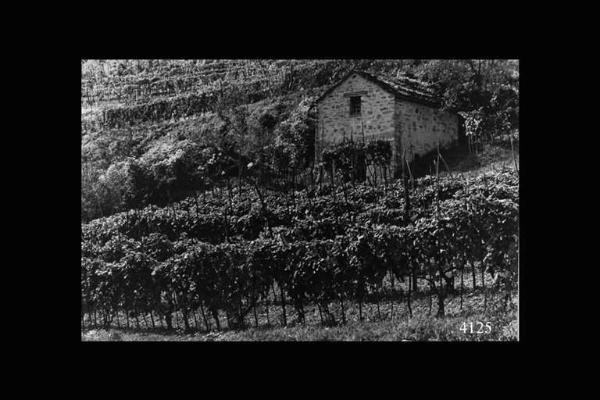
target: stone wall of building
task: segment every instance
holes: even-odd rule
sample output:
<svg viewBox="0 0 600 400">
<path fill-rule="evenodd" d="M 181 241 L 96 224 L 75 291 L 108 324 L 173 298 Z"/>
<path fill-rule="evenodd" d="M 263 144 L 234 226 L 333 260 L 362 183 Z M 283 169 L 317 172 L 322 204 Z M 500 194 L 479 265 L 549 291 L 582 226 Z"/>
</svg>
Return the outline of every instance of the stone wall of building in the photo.
<svg viewBox="0 0 600 400">
<path fill-rule="evenodd" d="M 315 145 L 315 162 L 321 162 L 322 151 L 326 148 L 346 140 L 362 141 L 389 140 L 392 148 L 392 161 L 388 173 L 389 177 L 401 167 L 402 155 L 405 151 L 407 160 L 412 163 L 415 155 L 421 156 L 435 150 L 439 144 L 442 150 L 458 139 L 458 116 L 441 110 L 407 101 L 398 99 L 394 95 L 372 82 L 357 74 L 353 74 L 326 96 L 318 104 L 318 118 Z M 361 95 L 361 115 L 350 116 L 350 95 Z"/>
<path fill-rule="evenodd" d="M 447 148 L 458 139 L 459 120 L 457 115 L 429 107 L 402 100 L 397 99 L 395 108 L 396 124 L 397 132 L 401 139 L 397 147 L 397 153 L 406 150 L 406 157 L 410 163 L 416 154 L 421 156 L 437 149 L 438 143 L 441 149 Z"/>
<path fill-rule="evenodd" d="M 395 136 L 395 123 L 394 119 L 395 107 L 395 96 L 357 74 L 353 74 L 318 103 L 318 121 L 315 147 L 316 159 L 320 163 L 322 150 L 327 147 L 345 140 L 363 141 L 379 140 L 384 139 L 393 140 Z M 361 95 L 361 114 L 356 116 L 350 116 L 350 94 Z"/>
</svg>

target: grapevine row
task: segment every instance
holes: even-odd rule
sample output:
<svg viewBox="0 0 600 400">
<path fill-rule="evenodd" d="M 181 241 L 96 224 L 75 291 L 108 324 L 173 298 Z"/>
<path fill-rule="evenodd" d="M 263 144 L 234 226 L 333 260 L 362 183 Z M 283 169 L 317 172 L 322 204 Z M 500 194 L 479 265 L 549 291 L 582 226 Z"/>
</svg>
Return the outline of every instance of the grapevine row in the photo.
<svg viewBox="0 0 600 400">
<path fill-rule="evenodd" d="M 401 226 L 375 223 L 373 218 L 358 219 L 354 224 L 349 217 L 339 226 L 346 226 L 342 232 L 325 233 L 314 230 L 309 240 L 300 240 L 297 231 L 301 224 L 296 220 L 295 225 L 278 227 L 270 233 L 263 229 L 257 239 L 210 244 L 187 235 L 188 229 L 181 225 L 180 235 L 171 238 L 158 230 L 135 238 L 128 232 L 107 234 L 104 241 L 88 232 L 82 244 L 82 316 L 98 312 L 106 324 L 121 310 L 129 316 L 157 315 L 170 328 L 173 312 L 182 314 L 185 327 L 189 328 L 190 316 L 199 311 L 209 328 L 211 317 L 219 329 L 219 313 L 226 313 L 230 326 L 243 327 L 247 315 L 272 294 L 277 298 L 285 316 L 285 307 L 293 307 L 302 321 L 306 304 L 316 304 L 327 318 L 333 318 L 328 308 L 332 302 L 339 302 L 344 310 L 344 302 L 355 301 L 361 305 L 366 298 L 381 291 L 383 279 L 387 276 L 403 280 L 417 277 L 425 281 L 438 296 L 439 312 L 443 315 L 444 300 L 454 286 L 449 284 L 457 272 L 463 273 L 469 265 L 474 274 L 476 264 L 482 273 L 500 274 L 507 286 L 515 272 L 518 219 L 518 205 L 514 198 L 516 187 L 505 183 L 512 181 L 510 176 L 500 176 L 505 184 L 489 185 L 484 181 L 460 188 L 449 198 L 413 217 Z M 358 190 L 354 197 L 361 198 Z M 410 292 L 406 300 L 410 305 Z"/>
</svg>

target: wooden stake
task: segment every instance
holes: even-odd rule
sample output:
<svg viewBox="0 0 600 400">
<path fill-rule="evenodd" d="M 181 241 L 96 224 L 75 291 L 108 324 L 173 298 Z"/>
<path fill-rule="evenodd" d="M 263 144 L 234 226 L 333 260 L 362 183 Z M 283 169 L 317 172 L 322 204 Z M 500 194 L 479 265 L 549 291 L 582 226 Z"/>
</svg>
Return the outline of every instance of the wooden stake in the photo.
<svg viewBox="0 0 600 400">
<path fill-rule="evenodd" d="M 510 135 L 511 150 L 514 166 L 515 164 L 515 171 L 519 174 L 518 166 L 516 161 L 514 149 L 512 135 Z"/>
</svg>

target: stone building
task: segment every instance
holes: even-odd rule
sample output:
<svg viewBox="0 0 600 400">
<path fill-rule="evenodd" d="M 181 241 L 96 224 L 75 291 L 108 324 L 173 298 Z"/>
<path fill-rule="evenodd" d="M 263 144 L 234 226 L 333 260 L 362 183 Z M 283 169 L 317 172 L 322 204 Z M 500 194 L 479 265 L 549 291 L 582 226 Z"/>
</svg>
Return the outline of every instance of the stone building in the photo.
<svg viewBox="0 0 600 400">
<path fill-rule="evenodd" d="M 392 153 L 390 172 L 397 176 L 400 170 L 403 152 L 409 163 L 431 152 L 449 147 L 463 134 L 462 125 L 457 114 L 440 110 L 440 102 L 425 83 L 406 77 L 392 78 L 377 76 L 361 71 L 351 71 L 316 100 L 318 114 L 317 131 L 315 137 L 315 159 L 317 163 L 322 161 L 322 152 L 326 148 L 345 141 L 363 141 L 384 140 L 390 142 Z"/>
</svg>

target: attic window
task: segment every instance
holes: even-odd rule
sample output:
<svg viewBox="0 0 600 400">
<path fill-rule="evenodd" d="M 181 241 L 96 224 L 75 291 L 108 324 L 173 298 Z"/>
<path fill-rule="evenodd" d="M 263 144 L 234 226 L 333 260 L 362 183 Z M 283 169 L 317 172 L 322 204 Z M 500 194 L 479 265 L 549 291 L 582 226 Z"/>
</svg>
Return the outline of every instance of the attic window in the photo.
<svg viewBox="0 0 600 400">
<path fill-rule="evenodd" d="M 350 114 L 351 116 L 360 115 L 361 113 L 361 96 L 353 96 L 351 97 L 350 98 Z"/>
</svg>

